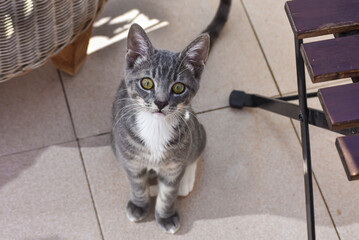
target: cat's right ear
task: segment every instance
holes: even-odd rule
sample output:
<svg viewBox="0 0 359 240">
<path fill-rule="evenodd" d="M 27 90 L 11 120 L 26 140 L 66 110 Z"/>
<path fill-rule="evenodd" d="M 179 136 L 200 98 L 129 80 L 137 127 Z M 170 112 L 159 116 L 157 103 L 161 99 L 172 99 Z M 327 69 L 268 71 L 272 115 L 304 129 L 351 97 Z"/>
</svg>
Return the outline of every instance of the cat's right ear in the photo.
<svg viewBox="0 0 359 240">
<path fill-rule="evenodd" d="M 153 48 L 151 43 L 144 30 L 137 24 L 132 24 L 132 25 L 129 30 L 127 41 L 127 53 L 126 55 L 127 67 L 131 69 L 135 66 L 140 64 L 145 61 L 147 61 L 150 56 L 153 52 Z"/>
</svg>

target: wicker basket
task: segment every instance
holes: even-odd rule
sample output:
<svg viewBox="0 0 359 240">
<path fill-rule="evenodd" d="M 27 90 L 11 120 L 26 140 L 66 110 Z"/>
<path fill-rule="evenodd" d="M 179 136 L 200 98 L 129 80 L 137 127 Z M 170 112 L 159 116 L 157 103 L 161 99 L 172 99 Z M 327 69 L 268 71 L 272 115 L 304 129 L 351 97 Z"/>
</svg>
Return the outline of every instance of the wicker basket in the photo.
<svg viewBox="0 0 359 240">
<path fill-rule="evenodd" d="M 5 81 L 24 72 L 34 69 L 45 63 L 49 58 L 60 51 L 71 42 L 92 24 L 97 15 L 103 7 L 105 0 L 0 0 L 0 82 Z"/>
</svg>

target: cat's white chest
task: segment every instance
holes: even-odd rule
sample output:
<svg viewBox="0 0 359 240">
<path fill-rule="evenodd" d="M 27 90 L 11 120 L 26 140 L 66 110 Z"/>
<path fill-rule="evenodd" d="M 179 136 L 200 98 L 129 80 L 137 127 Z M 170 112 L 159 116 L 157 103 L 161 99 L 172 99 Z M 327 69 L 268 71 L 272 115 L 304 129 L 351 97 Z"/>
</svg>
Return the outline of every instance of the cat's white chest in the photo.
<svg viewBox="0 0 359 240">
<path fill-rule="evenodd" d="M 166 147 L 171 139 L 173 138 L 174 133 L 174 129 L 170 121 L 163 116 L 162 116 L 145 111 L 140 111 L 142 112 L 137 113 L 136 119 L 136 123 L 139 133 L 140 138 L 142 139 L 145 145 L 151 153 L 151 161 L 159 162 L 163 158 Z"/>
</svg>

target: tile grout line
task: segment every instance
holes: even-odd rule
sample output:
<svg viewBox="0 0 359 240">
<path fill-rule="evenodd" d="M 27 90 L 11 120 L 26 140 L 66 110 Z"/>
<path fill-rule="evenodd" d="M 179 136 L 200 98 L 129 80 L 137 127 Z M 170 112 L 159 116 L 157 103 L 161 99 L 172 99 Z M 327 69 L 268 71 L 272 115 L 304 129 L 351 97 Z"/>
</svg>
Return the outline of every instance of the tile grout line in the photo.
<svg viewBox="0 0 359 240">
<path fill-rule="evenodd" d="M 109 130 L 108 132 L 104 132 L 93 135 L 83 137 L 79 137 L 79 140 L 84 140 L 90 138 L 103 136 L 111 133 Z"/>
<path fill-rule="evenodd" d="M 10 155 L 20 154 L 43 149 L 56 145 L 62 145 L 68 143 L 76 142 L 77 140 L 81 141 L 82 140 L 88 139 L 90 138 L 103 136 L 112 133 L 109 131 L 105 131 L 107 132 L 104 132 L 92 135 L 82 137 L 78 137 L 75 139 L 57 143 L 53 143 L 49 145 L 47 145 L 35 148 L 28 149 L 21 151 L 11 153 L 3 155 L 0 155 L 0 158 L 5 157 L 12 156 Z M 199 115 L 215 111 L 226 109 L 230 109 L 232 107 L 228 106 L 223 106 L 225 107 L 220 107 L 212 109 L 205 110 L 198 112 L 194 113 L 197 115 Z"/>
<path fill-rule="evenodd" d="M 259 46 L 271 75 L 280 96 L 283 96 L 278 83 L 275 77 L 265 53 L 258 36 L 256 32 L 253 24 L 251 20 L 248 12 L 243 1 L 244 0 L 241 0 L 241 3 L 246 15 L 251 27 Z M 313 170 L 312 174 L 321 196 L 327 210 L 327 211 L 339 240 L 341 240 L 340 236 L 333 218 L 328 205 L 326 201 L 317 179 Z M 291 124 L 299 142 L 301 147 L 301 141 L 298 133 L 294 125 L 293 120 L 294 119 L 290 119 Z"/>
<path fill-rule="evenodd" d="M 91 188 L 87 170 L 81 149 L 80 140 L 77 135 L 73 118 L 69 103 L 64 85 L 60 70 L 57 70 L 59 78 L 62 88 L 66 104 L 68 109 L 69 115 L 71 122 L 76 141 L 78 147 L 79 153 L 83 167 L 88 187 L 92 202 L 93 207 L 95 212 L 96 218 L 100 232 L 100 233 L 102 240 L 104 240 L 104 236 L 103 232 L 98 213 L 93 195 L 92 189 Z"/>
<path fill-rule="evenodd" d="M 82 137 L 78 137 L 74 140 L 71 140 L 63 142 L 51 144 L 36 148 L 30 149 L 12 153 L 1 155 L 0 158 L 3 157 L 11 156 L 12 155 L 24 153 L 34 151 L 39 150 L 52 146 L 56 145 L 60 145 L 68 143 L 71 143 L 76 141 L 76 139 L 80 141 L 83 140 L 85 140 L 91 138 L 103 136 L 112 133 L 109 131 L 105 131 L 107 132 L 104 132 L 92 135 Z M 194 114 L 199 115 L 215 111 L 217 111 L 225 109 L 229 109 L 232 107 L 228 106 L 223 106 L 225 107 L 220 107 L 212 109 L 205 110 L 198 112 L 197 112 Z"/>
<path fill-rule="evenodd" d="M 262 45 L 256 32 L 254 27 L 253 22 L 252 22 L 248 12 L 243 1 L 244 0 L 240 0 L 241 2 L 242 8 L 243 8 L 246 15 L 248 21 L 251 27 L 253 33 L 256 39 L 262 54 L 266 63 L 268 69 L 276 87 L 276 88 L 279 93 L 281 97 L 282 95 L 282 93 L 277 82 L 271 67 L 269 63 L 268 59 L 265 53 Z"/>
<path fill-rule="evenodd" d="M 212 109 L 205 110 L 198 112 L 194 113 L 197 115 L 198 115 L 211 112 L 219 110 L 221 110 L 226 109 L 231 107 L 229 106 L 223 106 L 225 107 L 220 107 Z"/>
</svg>

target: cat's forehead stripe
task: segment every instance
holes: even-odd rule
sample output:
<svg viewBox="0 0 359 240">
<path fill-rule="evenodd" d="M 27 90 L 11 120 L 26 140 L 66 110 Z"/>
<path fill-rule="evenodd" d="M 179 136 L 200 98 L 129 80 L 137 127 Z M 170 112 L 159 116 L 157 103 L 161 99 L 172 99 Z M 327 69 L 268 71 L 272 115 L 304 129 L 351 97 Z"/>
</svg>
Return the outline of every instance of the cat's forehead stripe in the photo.
<svg viewBox="0 0 359 240">
<path fill-rule="evenodd" d="M 164 80 L 175 80 L 176 66 L 177 68 L 178 62 L 178 58 L 177 60 L 178 55 L 167 51 L 158 51 L 156 55 L 154 56 L 153 60 L 156 66 L 155 69 L 152 69 L 152 77 L 159 80 L 163 79 Z"/>
<path fill-rule="evenodd" d="M 166 63 L 162 65 L 162 69 L 161 73 L 162 77 L 166 77 L 165 76 L 167 77 L 166 72 L 167 74 L 169 69 L 168 64 L 167 65 Z"/>
<path fill-rule="evenodd" d="M 172 63 L 169 74 L 169 78 L 175 80 L 174 78 L 175 76 L 175 70 L 177 62 L 177 57 L 172 57 Z"/>
</svg>

